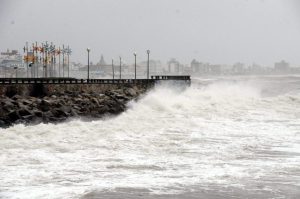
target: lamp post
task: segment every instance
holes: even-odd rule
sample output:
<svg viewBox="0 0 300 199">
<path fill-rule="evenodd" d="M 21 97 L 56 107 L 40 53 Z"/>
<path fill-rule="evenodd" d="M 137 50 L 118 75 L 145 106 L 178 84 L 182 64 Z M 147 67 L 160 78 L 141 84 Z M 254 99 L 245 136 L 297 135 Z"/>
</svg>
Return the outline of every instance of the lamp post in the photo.
<svg viewBox="0 0 300 199">
<path fill-rule="evenodd" d="M 17 77 L 18 67 L 16 66 L 14 66 L 14 68 L 16 72 L 16 79 Z"/>
<path fill-rule="evenodd" d="M 49 70 L 50 74 L 50 77 L 54 77 L 54 68 L 55 64 L 54 59 L 55 61 L 54 57 L 55 59 L 55 45 L 51 42 L 49 49 L 49 54 L 50 58 L 49 56 L 50 66 Z"/>
<path fill-rule="evenodd" d="M 69 47 L 69 44 L 67 48 L 67 52 L 68 66 L 68 77 L 69 79 L 69 74 L 70 70 L 69 65 L 69 56 L 71 55 L 72 51 Z"/>
<path fill-rule="evenodd" d="M 67 53 L 68 65 L 67 63 L 68 71 L 68 79 L 70 77 L 69 74 L 69 69 L 70 71 L 69 66 L 69 61 L 70 49 L 68 45 L 67 49 Z"/>
<path fill-rule="evenodd" d="M 32 44 L 32 53 L 33 55 L 32 60 L 34 64 L 32 68 L 31 69 L 31 77 L 35 77 L 35 64 L 36 66 L 35 58 L 36 56 L 35 51 L 35 47 L 33 42 Z"/>
<path fill-rule="evenodd" d="M 147 50 L 148 59 L 147 62 L 147 79 L 149 79 L 149 58 L 150 50 Z"/>
<path fill-rule="evenodd" d="M 35 45 L 35 49 L 36 55 L 35 60 L 36 64 L 35 69 L 36 76 L 38 79 L 38 71 L 39 63 L 38 56 L 39 58 L 38 53 L 38 44 L 36 40 Z"/>
<path fill-rule="evenodd" d="M 29 66 L 32 72 L 33 68 L 34 64 L 35 63 L 31 62 L 30 61 Z"/>
<path fill-rule="evenodd" d="M 136 79 L 136 58 L 137 54 L 138 53 L 134 52 L 135 62 L 135 66 L 134 64 L 135 68 L 135 81 Z"/>
<path fill-rule="evenodd" d="M 29 65 L 28 60 L 28 42 L 26 42 L 26 59 L 27 73 L 27 78 L 29 78 L 29 72 L 28 69 L 29 71 L 28 67 L 28 63 Z"/>
<path fill-rule="evenodd" d="M 120 61 L 120 80 L 121 78 L 121 65 L 122 61 L 121 60 L 121 56 L 119 57 Z"/>
<path fill-rule="evenodd" d="M 45 76 L 47 79 L 48 75 L 48 68 L 49 56 L 48 52 L 49 54 L 49 46 L 47 42 L 47 40 L 45 46 L 44 44 L 45 52 Z"/>
<path fill-rule="evenodd" d="M 89 48 L 87 48 L 88 56 L 88 70 L 87 79 L 89 83 L 89 63 L 90 65 L 89 60 L 89 54 L 91 49 Z"/>
<path fill-rule="evenodd" d="M 61 50 L 59 46 L 58 52 L 59 60 L 58 67 L 59 73 L 58 74 L 60 79 L 61 75 L 61 62 L 60 64 L 61 60 L 61 57 L 60 59 Z"/>
<path fill-rule="evenodd" d="M 45 48 L 43 42 L 42 45 L 41 49 L 42 57 L 42 77 L 45 77 Z"/>
<path fill-rule="evenodd" d="M 62 52 L 63 56 L 62 63 L 63 61 L 62 66 L 63 78 L 64 76 L 64 69 L 65 71 L 64 66 L 65 62 L 65 58 L 64 54 L 65 56 L 65 51 L 66 51 L 64 47 L 64 44 L 63 47 Z"/>
<path fill-rule="evenodd" d="M 114 60 L 112 58 L 112 71 L 113 81 L 114 79 Z"/>
</svg>

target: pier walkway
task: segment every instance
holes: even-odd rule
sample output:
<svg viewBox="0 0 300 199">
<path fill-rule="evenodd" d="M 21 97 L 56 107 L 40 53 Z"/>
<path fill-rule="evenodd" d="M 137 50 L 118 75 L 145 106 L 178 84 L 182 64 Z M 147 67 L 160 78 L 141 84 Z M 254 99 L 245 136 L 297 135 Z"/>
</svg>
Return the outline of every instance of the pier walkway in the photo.
<svg viewBox="0 0 300 199">
<path fill-rule="evenodd" d="M 191 82 L 190 76 L 169 76 L 163 75 L 165 76 L 151 76 L 151 79 L 87 79 L 65 78 L 0 78 L 0 85 L 21 84 L 142 84 L 155 83 L 161 81 L 182 81 L 185 83 L 190 84 L 190 80 Z"/>
</svg>

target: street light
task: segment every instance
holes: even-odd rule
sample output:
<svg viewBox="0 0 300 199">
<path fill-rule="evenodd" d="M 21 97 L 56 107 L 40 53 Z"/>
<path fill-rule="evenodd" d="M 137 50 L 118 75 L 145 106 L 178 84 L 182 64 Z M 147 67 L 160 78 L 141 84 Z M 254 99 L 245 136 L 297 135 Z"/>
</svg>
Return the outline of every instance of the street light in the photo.
<svg viewBox="0 0 300 199">
<path fill-rule="evenodd" d="M 31 78 L 32 76 L 32 72 L 33 68 L 32 70 L 34 63 L 32 62 L 30 62 L 28 66 L 30 68 L 31 72 Z M 17 76 L 17 75 L 16 74 L 16 76 Z"/>
<path fill-rule="evenodd" d="M 45 56 L 45 67 L 44 65 L 45 69 L 45 76 L 47 79 L 48 75 L 48 69 L 49 55 L 49 49 L 50 51 L 49 46 L 47 42 L 47 40 L 45 46 L 44 44 Z"/>
<path fill-rule="evenodd" d="M 113 81 L 114 79 L 114 60 L 112 58 L 112 71 Z"/>
<path fill-rule="evenodd" d="M 149 58 L 150 50 L 147 50 L 148 57 L 147 64 L 147 79 L 149 79 Z"/>
<path fill-rule="evenodd" d="M 60 46 L 58 49 L 59 63 L 58 68 L 59 66 L 58 71 L 59 69 L 59 75 L 58 73 L 60 79 L 61 75 L 61 62 L 60 64 L 61 60 L 61 51 L 62 53 Z"/>
<path fill-rule="evenodd" d="M 62 55 L 63 53 L 63 58 L 62 63 L 63 61 L 62 65 L 63 71 L 62 70 L 63 74 L 63 78 L 65 76 L 64 73 L 65 67 L 64 69 L 65 61 L 65 54 L 66 50 L 63 44 Z"/>
<path fill-rule="evenodd" d="M 28 51 L 28 42 L 26 42 L 26 49 L 24 46 L 24 54 L 26 50 L 26 59 L 27 73 L 27 79 L 29 77 L 29 73 L 28 68 L 29 67 L 28 64 L 29 64 L 28 61 L 28 54 L 29 56 Z"/>
<path fill-rule="evenodd" d="M 72 51 L 69 47 L 69 45 L 68 45 L 67 50 L 66 54 L 67 52 L 68 66 L 68 79 L 70 75 L 69 76 L 70 71 L 69 64 L 69 56 L 71 55 Z"/>
<path fill-rule="evenodd" d="M 36 76 L 38 79 L 38 71 L 39 63 L 38 56 L 39 58 L 38 53 L 38 44 L 36 40 L 35 45 L 35 49 L 36 55 L 35 59 L 36 65 L 35 70 Z"/>
<path fill-rule="evenodd" d="M 91 49 L 89 48 L 87 48 L 88 56 L 88 75 L 87 73 L 88 76 L 87 78 L 88 80 L 89 83 L 89 54 Z"/>
<path fill-rule="evenodd" d="M 122 61 L 121 60 L 121 56 L 119 57 L 120 61 L 120 80 L 121 78 L 121 65 Z"/>
<path fill-rule="evenodd" d="M 18 67 L 16 66 L 14 66 L 14 68 L 16 72 L 16 79 L 17 77 Z"/>
<path fill-rule="evenodd" d="M 135 62 L 135 81 L 136 79 L 136 58 L 137 54 L 138 53 L 134 52 Z"/>
</svg>

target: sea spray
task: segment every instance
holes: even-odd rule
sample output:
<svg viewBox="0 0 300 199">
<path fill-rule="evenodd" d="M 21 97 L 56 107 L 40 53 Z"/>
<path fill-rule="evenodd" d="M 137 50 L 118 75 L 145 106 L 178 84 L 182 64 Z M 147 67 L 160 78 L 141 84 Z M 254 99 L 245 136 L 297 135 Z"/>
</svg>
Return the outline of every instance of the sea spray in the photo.
<svg viewBox="0 0 300 199">
<path fill-rule="evenodd" d="M 295 83 L 298 79 L 292 82 L 285 79 L 275 77 L 263 78 L 239 79 L 226 78 L 207 81 L 200 79 L 189 88 L 179 91 L 170 87 L 157 87 L 137 102 L 130 102 L 129 109 L 118 116 L 89 122 L 78 119 L 60 124 L 41 124 L 33 126 L 16 125 L 7 129 L 0 129 L 0 197 L 5 198 L 43 198 L 76 198 L 96 192 L 100 197 L 102 191 L 117 192 L 121 189 L 146 189 L 152 194 L 176 194 L 196 191 L 219 193 L 223 195 L 239 195 L 241 192 L 261 198 L 267 197 L 272 198 L 299 194 L 299 189 L 300 139 L 299 135 L 300 119 L 300 95 Z M 285 84 L 286 90 L 278 92 L 269 92 L 277 89 L 277 84 Z"/>
</svg>

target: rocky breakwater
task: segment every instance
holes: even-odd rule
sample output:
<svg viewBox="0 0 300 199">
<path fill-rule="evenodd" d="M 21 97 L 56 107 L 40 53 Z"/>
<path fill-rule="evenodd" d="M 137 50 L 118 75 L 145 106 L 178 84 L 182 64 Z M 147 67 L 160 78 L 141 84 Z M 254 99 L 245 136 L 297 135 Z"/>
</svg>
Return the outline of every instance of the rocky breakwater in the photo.
<svg viewBox="0 0 300 199">
<path fill-rule="evenodd" d="M 59 92 L 40 97 L 25 96 L 21 95 L 7 96 L 4 95 L 0 96 L 0 127 L 7 127 L 13 124 L 23 123 L 28 124 L 35 124 L 43 122 L 46 123 L 52 122 L 53 123 L 64 121 L 70 117 L 93 118 L 100 118 L 106 115 L 118 114 L 122 112 L 126 109 L 126 105 L 130 100 L 137 99 L 142 94 L 146 92 L 146 88 L 133 86 L 131 87 L 126 87 L 98 92 L 71 91 Z"/>
</svg>

